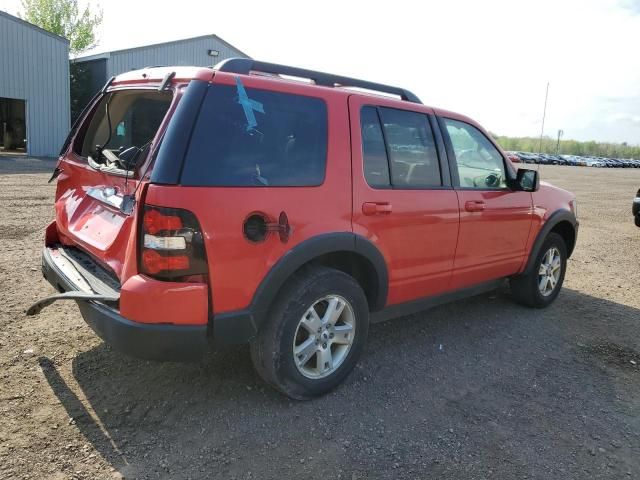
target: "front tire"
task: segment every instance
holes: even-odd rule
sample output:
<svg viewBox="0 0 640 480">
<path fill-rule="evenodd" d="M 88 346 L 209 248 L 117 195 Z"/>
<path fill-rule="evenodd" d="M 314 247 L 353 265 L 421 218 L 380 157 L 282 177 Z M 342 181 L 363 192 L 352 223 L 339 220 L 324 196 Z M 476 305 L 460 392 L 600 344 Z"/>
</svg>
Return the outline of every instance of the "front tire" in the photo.
<svg viewBox="0 0 640 480">
<path fill-rule="evenodd" d="M 267 383 L 291 398 L 303 400 L 325 394 L 340 384 L 354 368 L 363 351 L 369 329 L 369 314 L 366 296 L 357 282 L 350 276 L 340 271 L 324 267 L 314 267 L 295 274 L 283 287 L 258 335 L 250 343 L 252 359 L 257 372 Z"/>
<path fill-rule="evenodd" d="M 567 249 L 563 238 L 559 234 L 550 233 L 545 240 L 537 256 L 531 272 L 511 278 L 510 284 L 513 297 L 518 303 L 535 308 L 544 308 L 551 304 L 557 297 L 561 289 L 566 271 L 567 255 Z"/>
</svg>

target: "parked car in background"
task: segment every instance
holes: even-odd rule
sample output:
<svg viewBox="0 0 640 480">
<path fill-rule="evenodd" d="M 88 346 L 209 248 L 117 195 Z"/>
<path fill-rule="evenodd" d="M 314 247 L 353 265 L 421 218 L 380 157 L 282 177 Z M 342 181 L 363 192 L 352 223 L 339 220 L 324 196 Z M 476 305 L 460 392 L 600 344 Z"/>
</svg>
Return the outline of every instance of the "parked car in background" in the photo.
<svg viewBox="0 0 640 480">
<path fill-rule="evenodd" d="M 516 153 L 523 163 L 532 163 L 530 164 L 536 163 L 537 158 L 532 153 L 524 152 L 516 152 Z"/>
<path fill-rule="evenodd" d="M 533 153 L 528 153 L 529 157 L 531 160 L 531 162 L 536 164 L 540 163 L 540 158 L 539 154 Z"/>
<path fill-rule="evenodd" d="M 522 161 L 519 157 L 516 152 L 506 152 L 507 154 L 508 159 L 513 163 L 522 163 Z"/>
<path fill-rule="evenodd" d="M 560 158 L 564 161 L 566 165 L 573 166 L 580 166 L 585 164 L 579 160 L 579 158 L 573 155 L 560 155 Z"/>
<path fill-rule="evenodd" d="M 558 165 L 565 162 L 563 160 L 556 156 L 551 154 L 538 154 L 539 158 L 539 163 L 543 164 L 554 165 Z"/>
<path fill-rule="evenodd" d="M 583 166 L 588 166 L 600 168 L 640 168 L 640 160 L 634 159 L 626 159 L 602 157 L 573 155 L 565 154 L 559 155 L 544 153 L 536 153 L 516 151 L 508 153 L 516 156 L 524 163 L 534 163 L 548 165 Z"/>
<path fill-rule="evenodd" d="M 64 144 L 56 170 L 55 218 L 46 229 L 41 272 L 59 293 L 35 303 L 26 313 L 32 315 L 59 299 L 76 300 L 84 319 L 107 343 L 136 357 L 164 360 L 198 359 L 212 346 L 249 343 L 253 365 L 265 382 L 294 399 L 306 399 L 326 393 L 341 383 L 355 367 L 364 349 L 370 323 L 417 312 L 433 305 L 494 289 L 508 280 L 515 300 L 536 309 L 548 306 L 558 297 L 578 232 L 576 200 L 572 193 L 539 181 L 537 170 L 516 168 L 481 125 L 463 115 L 425 105 L 406 89 L 249 59 L 229 59 L 212 69 L 190 67 L 150 68 L 124 73 L 112 79 L 86 108 Z M 376 95 L 341 87 L 354 87 L 393 95 Z M 288 77 L 305 78 L 311 82 L 293 81 Z"/>
<path fill-rule="evenodd" d="M 597 159 L 591 157 L 587 157 L 583 159 L 585 160 L 586 166 L 590 167 L 603 168 L 607 166 L 606 163 L 603 162 Z"/>
<path fill-rule="evenodd" d="M 611 164 L 613 168 L 621 168 L 624 166 L 622 162 L 616 159 L 610 158 L 606 158 L 607 161 Z"/>
</svg>

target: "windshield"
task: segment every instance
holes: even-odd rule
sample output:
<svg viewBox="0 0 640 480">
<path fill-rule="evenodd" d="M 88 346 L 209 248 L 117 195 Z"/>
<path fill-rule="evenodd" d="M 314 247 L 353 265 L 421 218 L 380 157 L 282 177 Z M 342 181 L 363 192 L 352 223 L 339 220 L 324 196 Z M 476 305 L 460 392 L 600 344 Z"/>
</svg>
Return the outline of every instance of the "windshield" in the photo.
<svg viewBox="0 0 640 480">
<path fill-rule="evenodd" d="M 148 147 L 155 136 L 170 106 L 172 99 L 172 93 L 167 91 L 147 90 L 127 90 L 108 93 L 100 101 L 94 110 L 82 139 L 77 140 L 74 149 L 79 155 L 89 158 L 98 164 L 108 164 L 115 163 L 120 167 L 128 169 L 136 166 L 135 162 L 141 158 L 140 154 Z"/>
</svg>

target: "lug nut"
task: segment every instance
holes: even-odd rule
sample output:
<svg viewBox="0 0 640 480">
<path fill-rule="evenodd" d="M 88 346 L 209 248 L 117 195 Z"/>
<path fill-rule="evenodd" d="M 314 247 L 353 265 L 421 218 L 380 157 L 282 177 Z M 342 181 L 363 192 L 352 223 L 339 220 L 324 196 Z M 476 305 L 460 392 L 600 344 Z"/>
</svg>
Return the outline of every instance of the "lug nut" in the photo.
<svg viewBox="0 0 640 480">
<path fill-rule="evenodd" d="M 327 343 L 323 343 L 323 349 L 326 349 L 327 347 Z"/>
<path fill-rule="evenodd" d="M 334 338 L 334 333 L 330 333 L 329 338 L 332 338 L 330 339 Z"/>
</svg>

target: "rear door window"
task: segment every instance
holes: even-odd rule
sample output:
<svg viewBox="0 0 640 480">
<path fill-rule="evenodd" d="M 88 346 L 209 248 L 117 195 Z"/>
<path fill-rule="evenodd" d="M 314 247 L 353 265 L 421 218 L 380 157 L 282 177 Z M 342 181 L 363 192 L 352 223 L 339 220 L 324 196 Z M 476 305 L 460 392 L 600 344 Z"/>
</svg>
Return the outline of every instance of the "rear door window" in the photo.
<svg viewBox="0 0 640 480">
<path fill-rule="evenodd" d="M 361 122 L 362 148 L 365 178 L 367 182 L 371 187 L 378 188 L 389 188 L 391 184 L 390 180 L 389 167 L 384 138 L 376 107 L 366 106 L 361 109 L 361 114 L 360 118 Z"/>
<path fill-rule="evenodd" d="M 325 176 L 328 130 L 327 107 L 322 99 L 264 90 L 245 88 L 238 78 L 236 86 L 216 85 L 209 87 L 200 111 L 186 156 L 181 181 L 182 185 L 223 186 L 316 186 L 322 184 Z"/>
<path fill-rule="evenodd" d="M 425 114 L 390 108 L 366 106 L 361 109 L 361 123 L 364 172 L 367 183 L 374 188 L 417 189 L 426 189 L 442 186 L 442 181 L 438 156 L 433 133 L 428 118 Z"/>
</svg>

